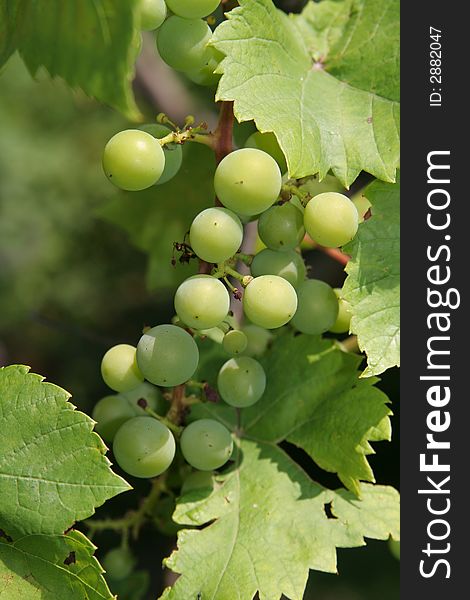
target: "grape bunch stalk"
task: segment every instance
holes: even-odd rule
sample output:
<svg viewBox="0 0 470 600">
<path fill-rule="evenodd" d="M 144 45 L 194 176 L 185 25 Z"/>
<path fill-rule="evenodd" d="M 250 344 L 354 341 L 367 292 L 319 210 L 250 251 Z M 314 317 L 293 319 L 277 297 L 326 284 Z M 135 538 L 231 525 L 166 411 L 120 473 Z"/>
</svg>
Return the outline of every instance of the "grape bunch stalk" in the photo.
<svg viewBox="0 0 470 600">
<path fill-rule="evenodd" d="M 218 401 L 234 409 L 240 423 L 240 411 L 257 403 L 264 397 L 268 382 L 261 359 L 272 339 L 285 326 L 307 335 L 349 332 L 351 315 L 340 289 L 333 289 L 324 281 L 308 278 L 300 247 L 306 235 L 325 248 L 339 248 L 354 238 L 363 215 L 348 197 L 333 190 L 312 196 L 302 189 L 301 181 L 289 179 L 286 158 L 273 132 L 257 132 L 249 137 L 244 148 L 233 149 L 231 129 L 233 117 L 229 103 L 223 103 L 219 128 L 212 134 L 204 123 L 196 125 L 192 116 L 180 128 L 165 115 L 157 115 L 156 122 L 117 133 L 105 145 L 102 169 L 112 184 L 126 191 L 136 191 L 159 186 L 177 175 L 184 159 L 182 145 L 194 142 L 211 146 L 219 160 L 213 178 L 214 198 L 188 225 L 187 240 L 176 245 L 199 262 L 199 273 L 189 277 L 177 288 L 174 299 L 175 316 L 172 322 L 145 329 L 135 346 L 120 344 L 108 350 L 102 359 L 101 370 L 104 381 L 115 394 L 104 397 L 96 404 L 93 414 L 98 432 L 112 446 L 115 459 L 124 472 L 136 478 L 155 478 L 185 459 L 187 474 L 208 473 L 223 468 L 236 454 L 238 429 L 234 435 L 216 419 L 192 417 L 190 408 L 196 403 Z M 219 77 L 215 72 L 223 56 L 210 46 L 211 30 L 205 18 L 220 5 L 216 0 L 148 0 L 142 3 L 141 29 L 157 29 L 157 48 L 165 63 L 203 85 L 213 85 Z M 201 340 L 207 338 L 220 345 L 227 359 L 218 372 L 216 391 L 198 377 Z M 253 254 L 241 253 L 245 224 L 256 220 L 261 250 Z M 230 309 L 233 302 L 241 302 L 245 322 L 237 322 Z M 249 275 L 238 270 L 241 262 L 251 270 Z M 110 558 L 109 562 L 124 560 L 122 553 Z"/>
</svg>

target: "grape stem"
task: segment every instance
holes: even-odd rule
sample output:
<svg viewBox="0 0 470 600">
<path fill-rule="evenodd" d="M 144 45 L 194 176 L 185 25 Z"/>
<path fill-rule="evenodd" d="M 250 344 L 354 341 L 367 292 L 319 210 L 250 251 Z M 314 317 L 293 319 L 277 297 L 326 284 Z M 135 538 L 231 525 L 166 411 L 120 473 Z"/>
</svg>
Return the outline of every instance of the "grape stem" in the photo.
<svg viewBox="0 0 470 600">
<path fill-rule="evenodd" d="M 308 203 L 311 200 L 312 196 L 309 192 L 301 190 L 299 187 L 300 183 L 298 180 L 290 180 L 282 185 L 280 196 L 281 200 L 285 202 L 291 200 L 292 196 L 296 196 L 300 200 L 301 204 L 305 207 Z"/>
<path fill-rule="evenodd" d="M 174 423 L 169 419 L 160 415 L 147 406 L 145 409 L 145 412 L 162 423 L 169 429 L 178 437 L 182 434 L 182 428 Z"/>
<path fill-rule="evenodd" d="M 325 254 L 329 256 L 344 266 L 346 266 L 350 260 L 350 256 L 343 253 L 340 249 L 336 248 L 327 248 L 316 244 L 316 248 Z"/>
<path fill-rule="evenodd" d="M 240 252 L 235 255 L 236 259 L 244 263 L 245 265 L 250 266 L 252 263 L 254 256 L 253 254 L 247 254 Z"/>
<path fill-rule="evenodd" d="M 221 102 L 221 107 L 218 126 L 214 135 L 215 139 L 214 151 L 215 150 L 217 165 L 220 161 L 233 151 L 233 125 L 234 119 L 233 106 L 233 102 Z"/>
<path fill-rule="evenodd" d="M 166 473 L 152 480 L 152 487 L 148 496 L 144 498 L 140 506 L 137 510 L 129 511 L 124 517 L 117 519 L 90 519 L 83 521 L 89 531 L 90 540 L 98 532 L 107 530 L 121 532 L 125 540 L 131 532 L 133 538 L 137 539 L 142 525 L 152 516 L 154 508 L 163 493 L 167 492 L 166 481 Z"/>
<path fill-rule="evenodd" d="M 360 353 L 360 350 L 358 344 L 357 336 L 355 335 L 351 335 L 342 341 L 337 343 L 344 352 L 353 353 Z"/>
<path fill-rule="evenodd" d="M 214 148 L 215 135 L 211 133 L 197 133 L 197 128 L 195 129 L 190 128 L 183 131 L 174 131 L 163 137 L 158 140 L 161 146 L 172 143 L 183 144 L 186 142 L 197 142 L 208 146 Z"/>
<path fill-rule="evenodd" d="M 166 417 L 169 421 L 178 426 L 183 420 L 186 413 L 187 407 L 185 400 L 185 394 L 186 384 L 181 384 L 181 385 L 174 387 L 172 393 L 170 410 L 168 412 Z"/>
</svg>

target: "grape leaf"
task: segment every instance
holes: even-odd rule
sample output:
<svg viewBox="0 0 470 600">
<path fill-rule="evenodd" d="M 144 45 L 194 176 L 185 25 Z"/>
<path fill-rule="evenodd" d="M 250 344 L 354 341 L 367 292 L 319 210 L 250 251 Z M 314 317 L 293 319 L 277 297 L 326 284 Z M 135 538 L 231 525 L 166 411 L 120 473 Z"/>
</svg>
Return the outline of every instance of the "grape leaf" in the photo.
<svg viewBox="0 0 470 600">
<path fill-rule="evenodd" d="M 331 491 L 311 481 L 303 470 L 275 445 L 245 439 L 240 442 L 240 463 L 224 475 L 217 477 L 214 491 L 193 491 L 182 497 L 174 515 L 176 521 L 187 526 L 198 526 L 204 529 L 182 529 L 178 535 L 178 549 L 165 561 L 168 567 L 181 575 L 172 588 L 165 591 L 161 600 L 186 600 L 193 598 L 220 600 L 251 600 L 258 591 L 260 600 L 278 600 L 282 594 L 292 600 L 302 600 L 309 569 L 336 573 L 336 548 L 363 546 L 367 537 L 385 540 L 391 535 L 397 540 L 399 518 L 398 493 L 390 487 L 361 484 L 362 500 L 343 490 Z"/>
<path fill-rule="evenodd" d="M 110 600 L 114 597 L 111 593 L 102 575 L 103 571 L 98 562 L 93 556 L 95 547 L 81 532 L 73 531 L 66 535 L 50 535 L 36 534 L 24 536 L 14 542 L 8 542 L 0 537 L 0 597 L 10 600 L 56 600 L 60 598 L 70 600 Z"/>
<path fill-rule="evenodd" d="M 55 385 L 44 382 L 40 376 L 28 373 L 28 367 L 11 366 L 0 369 L 0 430 L 9 434 L 0 436 L 0 528 L 15 539 L 18 535 L 36 533 L 58 534 L 70 527 L 74 522 L 90 516 L 96 507 L 101 505 L 108 499 L 130 488 L 126 482 L 111 471 L 108 459 L 104 456 L 106 448 L 98 435 L 92 432 L 94 422 L 68 402 L 69 394 Z"/>
<path fill-rule="evenodd" d="M 289 17 L 275 8 L 271 0 L 240 0 L 240 7 L 227 14 L 228 19 L 216 29 L 211 43 L 226 56 L 217 70 L 222 74 L 217 93 L 217 100 L 233 100 L 236 118 L 240 121 L 254 119 L 259 130 L 274 132 L 287 159 L 290 177 L 300 177 L 318 173 L 322 179 L 330 169 L 347 188 L 362 169 L 386 181 L 394 181 L 399 155 L 398 113 L 399 57 L 399 4 L 397 0 L 324 0 L 320 3 L 309 2 L 302 14 Z"/>
<path fill-rule="evenodd" d="M 352 257 L 346 268 L 348 275 L 343 288 L 343 296 L 350 304 L 352 308 L 351 332 L 357 334 L 359 347 L 367 353 L 368 365 L 363 374 L 364 377 L 380 374 L 387 369 L 400 364 L 400 226 L 399 222 L 400 198 L 400 185 L 376 181 L 366 188 L 364 194 L 372 204 L 372 217 L 360 225 L 357 235 L 343 250 Z"/>
<path fill-rule="evenodd" d="M 385 394 L 372 385 L 376 379 L 358 379 L 358 367 L 361 359 L 355 355 L 342 352 L 332 340 L 323 340 L 316 336 L 296 335 L 289 333 L 278 338 L 263 362 L 267 378 L 266 392 L 255 406 L 242 410 L 241 425 L 245 435 L 264 442 L 277 443 L 286 440 L 304 449 L 320 467 L 328 471 L 337 473 L 341 481 L 356 494 L 360 493 L 360 480 L 374 482 L 374 476 L 365 456 L 374 452 L 369 442 L 391 439 L 389 416 L 391 412 L 387 405 L 388 400 Z M 205 404 L 192 410 L 197 417 L 208 413 L 224 422 L 229 427 L 235 430 L 235 410 L 222 405 Z"/>
<path fill-rule="evenodd" d="M 136 38 L 138 26 L 138 6 L 134 0 L 123 0 L 117 3 L 112 0 L 49 0 L 46 5 L 32 0 L 8 0 L 0 9 L 0 67 L 16 48 L 34 77 L 42 66 L 52 75 L 61 77 L 73 88 L 80 88 L 87 94 L 121 111 L 131 119 L 138 119 L 140 114 L 135 103 L 131 87 L 136 56 Z"/>
<path fill-rule="evenodd" d="M 214 193 L 212 181 L 215 168 L 214 154 L 207 147 L 194 143 L 185 145 L 183 165 L 175 178 L 160 186 L 154 186 L 141 192 L 118 192 L 99 213 L 101 217 L 123 229 L 128 233 L 133 244 L 150 255 L 147 277 L 147 284 L 150 289 L 161 289 L 173 286 L 197 271 L 197 261 L 193 260 L 190 266 L 174 268 L 171 263 L 173 254 L 177 260 L 180 255 L 173 252 L 173 242 L 183 242 L 193 218 L 213 201 Z"/>
</svg>

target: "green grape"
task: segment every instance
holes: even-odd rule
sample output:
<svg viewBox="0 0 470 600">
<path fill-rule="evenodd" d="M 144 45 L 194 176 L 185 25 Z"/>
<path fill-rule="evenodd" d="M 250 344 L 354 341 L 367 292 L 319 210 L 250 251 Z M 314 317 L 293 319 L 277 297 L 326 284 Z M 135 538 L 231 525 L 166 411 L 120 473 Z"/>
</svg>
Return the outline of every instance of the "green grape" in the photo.
<svg viewBox="0 0 470 600">
<path fill-rule="evenodd" d="M 297 306 L 297 296 L 294 288 L 287 280 L 281 277 L 273 275 L 265 275 L 255 278 L 249 283 L 245 290 L 243 298 L 243 308 L 246 316 L 255 324 L 268 329 L 272 329 L 280 327 L 290 321 L 296 312 Z"/>
<path fill-rule="evenodd" d="M 181 490 L 181 495 L 187 494 L 193 491 L 204 490 L 202 489 L 213 490 L 213 482 L 212 473 L 205 471 L 196 471 L 189 474 L 184 481 Z"/>
<path fill-rule="evenodd" d="M 199 350 L 192 336 L 180 327 L 173 325 L 159 325 L 146 332 L 141 338 L 137 347 L 137 362 L 145 378 L 156 385 L 167 387 L 173 387 L 181 384 L 189 380 L 197 369 L 199 358 Z"/>
<path fill-rule="evenodd" d="M 183 152 L 181 144 L 171 143 L 172 144 L 167 144 L 163 147 L 165 159 L 165 166 L 162 175 L 154 185 L 161 185 L 169 181 L 177 174 L 181 167 L 183 159 Z M 172 131 L 170 128 L 160 124 L 149 124 L 141 127 L 142 130 L 148 133 L 157 139 L 160 139 L 164 137 Z"/>
<path fill-rule="evenodd" d="M 342 194 L 335 192 L 326 192 L 313 197 L 307 204 L 304 215 L 304 221 L 305 227 L 310 237 L 319 244 L 326 247 L 339 247 L 344 245 L 355 237 L 358 227 L 358 213 L 356 208 L 349 198 Z"/>
<path fill-rule="evenodd" d="M 164 399 L 159 389 L 150 383 L 148 382 L 144 382 L 130 391 L 119 394 L 121 396 L 131 405 L 135 416 L 141 416 L 148 413 L 138 405 L 138 401 L 142 399 L 146 401 L 148 407 L 159 414 L 163 415 L 168 409 L 168 404 Z"/>
<path fill-rule="evenodd" d="M 174 301 L 175 309 L 179 317 L 188 327 L 196 329 L 209 329 L 215 327 L 221 323 L 227 315 L 230 308 L 230 297 L 228 291 L 221 281 L 209 275 L 196 275 L 185 280 L 178 288 L 176 292 Z"/>
<path fill-rule="evenodd" d="M 226 427 L 217 421 L 210 419 L 202 419 L 192 423 L 185 428 L 181 436 L 180 443 L 182 453 L 186 461 L 195 468 L 202 471 L 210 471 L 219 468 L 225 464 L 232 454 L 233 446 L 233 441 L 229 432 Z"/>
<path fill-rule="evenodd" d="M 263 151 L 269 154 L 278 163 L 281 173 L 285 173 L 287 170 L 287 165 L 285 157 L 280 147 L 276 137 L 273 132 L 262 133 L 258 131 L 249 136 L 249 137 L 245 143 L 245 147 L 250 148 L 255 148 Z"/>
<path fill-rule="evenodd" d="M 220 326 L 214 328 L 198 330 L 196 333 L 204 338 L 206 337 L 218 344 L 222 344 L 224 336 L 225 335 Z"/>
<path fill-rule="evenodd" d="M 333 326 L 329 328 L 329 331 L 333 333 L 345 333 L 349 332 L 351 317 L 350 306 L 348 302 L 342 298 L 342 290 L 338 288 L 334 288 L 333 292 L 334 291 L 338 299 L 338 314 L 335 322 Z"/>
<path fill-rule="evenodd" d="M 178 71 L 189 72 L 201 69 L 211 60 L 211 53 L 207 46 L 212 34 L 210 27 L 206 22 L 200 19 L 185 19 L 178 16 L 172 16 L 160 27 L 157 38 L 157 46 L 160 56 L 169 66 Z"/>
<path fill-rule="evenodd" d="M 251 266 L 251 273 L 254 277 L 258 277 L 262 275 L 275 275 L 286 279 L 295 289 L 302 283 L 306 276 L 306 269 L 302 256 L 293 250 L 289 250 L 285 252 L 279 252 L 269 249 L 265 249 L 254 256 Z"/>
<path fill-rule="evenodd" d="M 293 195 L 289 201 L 289 203 L 296 207 L 302 214 L 303 215 L 304 215 L 305 209 L 299 197 Z"/>
<path fill-rule="evenodd" d="M 103 156 L 103 170 L 112 183 L 123 190 L 132 191 L 137 191 L 145 189 L 153 185 L 163 173 L 165 165 L 165 155 L 158 141 L 151 135 L 143 131 L 130 129 L 118 133 L 111 138 L 106 145 Z"/>
<path fill-rule="evenodd" d="M 225 208 L 214 207 L 206 209 L 199 213 L 191 224 L 190 233 L 190 240 L 191 246 L 198 257 L 210 263 L 217 263 L 222 262 L 232 257 L 240 248 L 243 238 L 243 227 L 237 215 L 231 211 Z"/>
<path fill-rule="evenodd" d="M 359 223 L 364 222 L 364 218 L 367 213 L 372 206 L 370 202 L 362 193 L 357 193 L 352 199 L 352 201 L 355 206 L 357 210 L 359 219 Z"/>
<path fill-rule="evenodd" d="M 260 238 L 267 247 L 273 250 L 290 250 L 298 246 L 305 235 L 305 231 L 302 212 L 292 204 L 288 202 L 281 205 L 272 206 L 261 215 L 258 224 L 258 233 Z"/>
<path fill-rule="evenodd" d="M 92 417 L 96 422 L 95 429 L 106 442 L 112 442 L 117 431 L 124 423 L 135 415 L 133 408 L 123 396 L 118 395 L 107 396 L 99 400 L 94 407 L 92 413 Z"/>
<path fill-rule="evenodd" d="M 136 358 L 136 348 L 127 344 L 121 344 L 113 347 L 107 351 L 102 360 L 101 365 L 101 372 L 104 382 L 113 390 L 119 392 L 126 392 L 136 387 L 143 382 L 144 378 L 137 365 Z"/>
<path fill-rule="evenodd" d="M 322 281 L 314 279 L 308 279 L 301 284 L 297 291 L 298 297 L 298 308 L 291 322 L 297 330 L 305 334 L 316 335 L 326 332 L 335 324 L 338 313 L 338 301 L 335 293 L 331 287 L 326 283 Z"/>
<path fill-rule="evenodd" d="M 213 13 L 220 3 L 220 0 L 166 0 L 168 7 L 174 14 L 187 19 L 192 19 L 203 18 Z"/>
<path fill-rule="evenodd" d="M 245 148 L 233 152 L 226 156 L 217 167 L 214 179 L 214 185 L 216 194 L 223 205 L 237 213 L 244 215 L 256 215 L 268 209 L 278 198 L 281 188 L 282 180 L 279 168 L 275 160 L 267 153 L 257 149 Z"/>
<path fill-rule="evenodd" d="M 113 451 L 116 461 L 123 470 L 130 475 L 141 478 L 150 478 L 155 477 L 167 470 L 174 458 L 176 446 L 172 432 L 159 421 L 151 417 L 143 416 L 136 416 L 124 423 L 116 433 L 113 444 Z"/>
<path fill-rule="evenodd" d="M 246 407 L 251 406 L 257 402 L 263 395 L 266 387 L 266 376 L 263 368 L 259 362 L 250 357 L 243 356 L 228 360 L 222 367 L 219 372 L 217 382 L 218 390 L 223 400 L 228 404 L 235 407 Z"/>
<path fill-rule="evenodd" d="M 131 573 L 135 565 L 135 560 L 129 549 L 123 547 L 119 547 L 111 550 L 104 556 L 101 562 L 106 573 L 110 579 L 118 581 L 127 578 Z"/>
<path fill-rule="evenodd" d="M 246 350 L 248 343 L 248 339 L 246 335 L 243 331 L 239 330 L 231 330 L 224 336 L 222 344 L 224 349 L 228 353 L 233 356 L 238 355 L 242 353 Z"/>
<path fill-rule="evenodd" d="M 199 85 L 210 87 L 216 86 L 221 76 L 220 74 L 216 74 L 215 71 L 224 56 L 220 51 L 208 45 L 207 50 L 207 60 L 205 65 L 197 70 L 185 71 L 185 74 L 190 80 Z"/>
<path fill-rule="evenodd" d="M 140 8 L 141 12 L 140 19 L 141 20 L 140 27 L 142 31 L 151 31 L 156 29 L 162 25 L 167 15 L 167 3 L 163 0 L 140 0 Z"/>
<path fill-rule="evenodd" d="M 247 337 L 248 342 L 246 350 L 244 351 L 244 355 L 254 357 L 260 357 L 265 353 L 271 340 L 272 340 L 273 336 L 271 332 L 263 328 L 253 324 L 248 324 L 242 327 L 242 330 Z"/>
</svg>

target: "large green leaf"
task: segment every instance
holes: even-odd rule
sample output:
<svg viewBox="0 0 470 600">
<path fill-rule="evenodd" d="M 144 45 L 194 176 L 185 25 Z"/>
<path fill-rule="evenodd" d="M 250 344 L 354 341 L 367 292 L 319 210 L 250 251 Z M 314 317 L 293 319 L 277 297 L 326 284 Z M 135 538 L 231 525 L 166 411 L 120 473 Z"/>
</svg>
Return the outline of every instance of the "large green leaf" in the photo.
<svg viewBox="0 0 470 600">
<path fill-rule="evenodd" d="M 286 440 L 304 449 L 320 467 L 328 471 L 337 473 L 342 482 L 356 494 L 360 494 L 360 480 L 374 482 L 374 476 L 365 456 L 373 452 L 369 442 L 391 439 L 388 400 L 385 394 L 373 386 L 375 379 L 363 380 L 358 379 L 358 367 L 361 360 L 357 356 L 342 352 L 332 340 L 323 340 L 316 336 L 296 335 L 288 333 L 278 339 L 264 361 L 267 379 L 267 386 L 264 396 L 256 405 L 242 411 L 241 425 L 244 434 L 253 439 L 265 442 L 276 443 Z M 196 415 L 210 414 L 215 416 L 235 430 L 235 411 L 223 405 L 204 404 L 193 411 Z M 212 359 L 210 363 L 213 369 L 216 361 Z"/>
<path fill-rule="evenodd" d="M 367 353 L 368 365 L 363 375 L 370 376 L 379 374 L 389 368 L 400 364 L 400 185 L 377 182 L 371 184 L 363 193 L 372 204 L 372 217 L 362 224 L 354 240 L 343 249 L 352 257 L 346 268 L 348 275 L 343 288 L 344 297 L 351 305 L 352 318 L 351 323 L 351 331 L 357 335 L 359 347 Z"/>
<path fill-rule="evenodd" d="M 46 3 L 33 0 L 6 0 L 0 8 L 0 67 L 16 47 L 33 76 L 42 66 L 53 76 L 60 76 L 73 88 L 79 88 L 89 95 L 120 110 L 131 118 L 137 118 L 139 114 L 131 89 L 136 53 L 135 37 L 137 33 L 138 5 L 134 0 L 122 0 L 118 3 L 111 0 L 50 0 Z"/>
<path fill-rule="evenodd" d="M 90 516 L 96 507 L 101 505 L 108 499 L 128 489 L 126 482 L 111 471 L 108 459 L 104 456 L 106 448 L 97 434 L 93 432 L 93 421 L 68 402 L 69 394 L 55 385 L 44 382 L 40 376 L 28 373 L 28 368 L 20 366 L 0 368 L 0 430 L 5 434 L 0 436 L 0 528 L 15 540 L 18 535 L 37 533 L 55 534 L 62 533 L 76 521 Z"/>
<path fill-rule="evenodd" d="M 239 121 L 254 119 L 260 131 L 274 131 L 286 156 L 291 176 L 300 177 L 317 173 L 323 178 L 330 168 L 346 187 L 364 170 L 386 181 L 394 181 L 399 155 L 398 115 L 399 55 L 399 4 L 397 0 L 325 0 L 319 3 L 309 2 L 302 15 L 288 17 L 275 8 L 271 0 L 240 0 L 240 7 L 228 13 L 228 20 L 216 29 L 213 44 L 226 55 L 219 68 L 223 73 L 217 93 L 218 100 L 234 100 L 235 113 Z"/>
<path fill-rule="evenodd" d="M 192 220 L 200 211 L 214 203 L 214 193 L 212 181 L 215 168 L 215 159 L 211 150 L 200 144 L 193 143 L 185 145 L 183 165 L 176 177 L 161 186 L 154 186 L 141 192 L 135 193 L 116 192 L 115 196 L 99 213 L 103 218 L 125 230 L 134 244 L 149 255 L 149 264 L 146 284 L 152 289 L 170 287 L 197 271 L 197 261 L 193 260 L 191 266 L 172 266 L 172 257 L 178 258 L 179 254 L 173 252 L 173 242 L 183 242 Z"/>
<path fill-rule="evenodd" d="M 252 600 L 257 591 L 261 600 L 279 600 L 282 594 L 292 600 L 302 600 L 309 569 L 336 573 L 336 548 L 364 546 L 366 537 L 386 540 L 391 534 L 397 540 L 399 519 L 398 494 L 392 488 L 362 484 L 362 499 L 358 500 L 349 492 L 328 490 L 310 480 L 304 471 L 275 445 L 242 440 L 239 449 L 240 463 L 226 475 L 218 477 L 213 491 L 195 491 L 181 498 L 174 517 L 177 522 L 189 526 L 204 526 L 203 530 L 185 529 L 178 533 L 178 550 L 165 562 L 169 568 L 183 575 L 161 597 L 165 600 L 211 599 L 216 600 Z"/>
<path fill-rule="evenodd" d="M 0 537 L 0 597 L 10 600 L 109 600 L 114 599 L 102 575 L 103 571 L 98 562 L 93 556 L 95 547 L 84 535 L 77 531 L 73 531 L 66 535 L 27 535 L 12 543 Z"/>
</svg>

